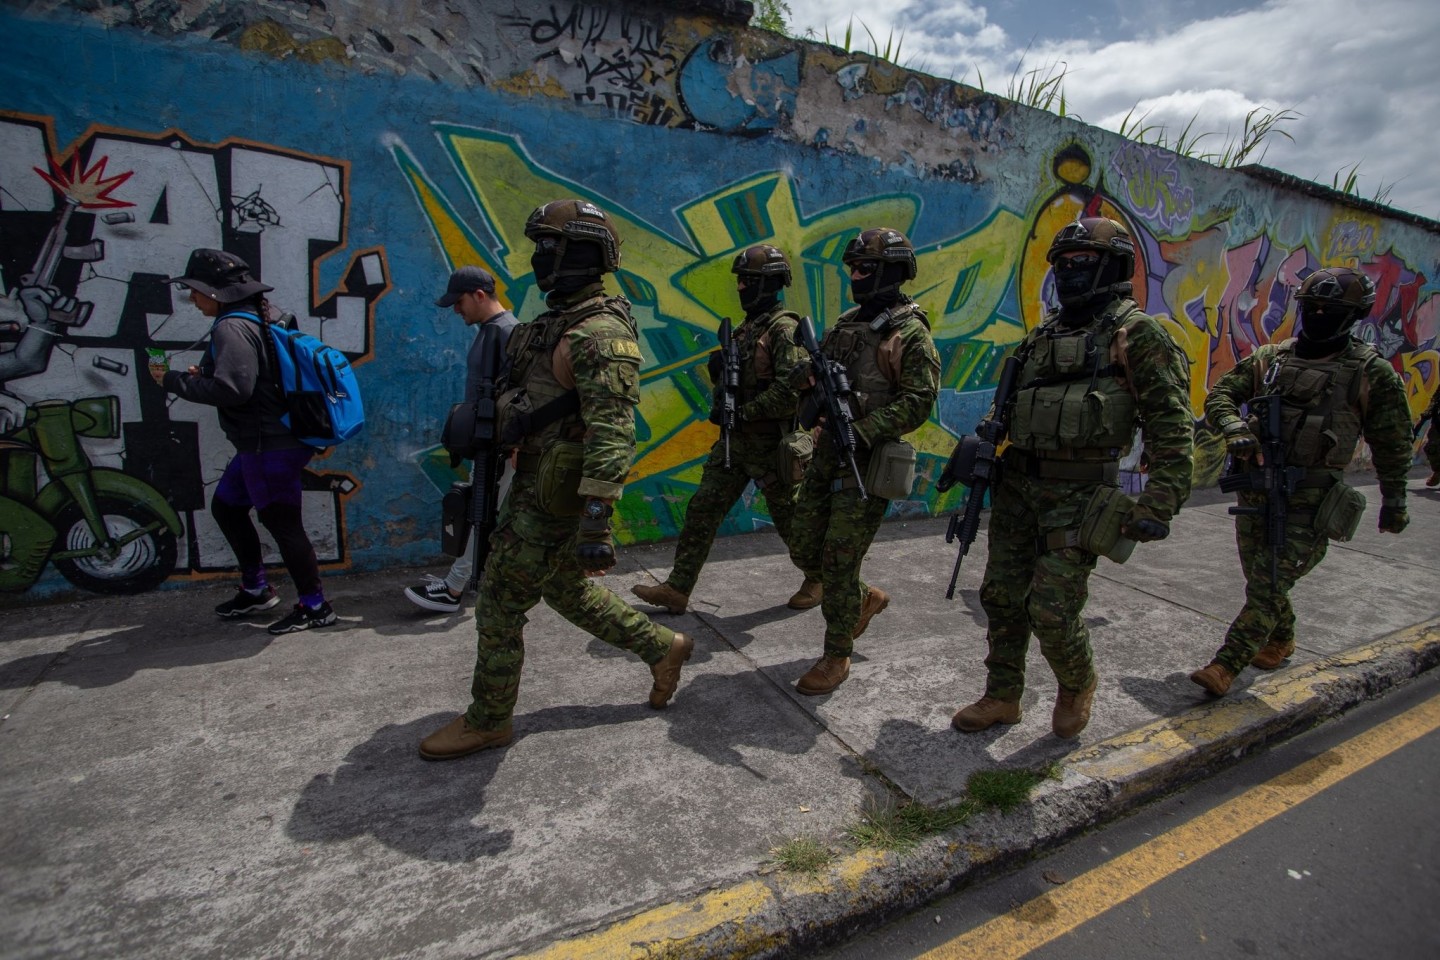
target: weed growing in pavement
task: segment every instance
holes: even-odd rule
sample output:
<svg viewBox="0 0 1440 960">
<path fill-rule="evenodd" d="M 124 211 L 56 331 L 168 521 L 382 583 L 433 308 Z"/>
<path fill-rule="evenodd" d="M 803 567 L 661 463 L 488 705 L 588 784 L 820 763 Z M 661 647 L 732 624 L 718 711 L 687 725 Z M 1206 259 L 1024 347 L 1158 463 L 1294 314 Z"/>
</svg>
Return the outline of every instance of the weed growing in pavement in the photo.
<svg viewBox="0 0 1440 960">
<path fill-rule="evenodd" d="M 863 810 L 860 822 L 845 829 L 845 834 L 857 847 L 899 851 L 908 850 L 925 838 L 960 825 L 970 818 L 980 808 L 972 800 L 966 800 L 951 806 L 933 807 L 914 802 L 888 803 Z"/>
<path fill-rule="evenodd" d="M 998 769 L 974 772 L 967 780 L 967 792 L 971 801 L 983 808 L 994 808 L 1005 814 L 1025 803 L 1036 786 L 1046 779 L 1059 779 L 1059 764 L 1055 763 L 1041 771 L 1029 770 Z"/>
<path fill-rule="evenodd" d="M 770 852 L 770 862 L 787 872 L 813 876 L 830 865 L 835 859 L 837 855 L 835 851 L 821 841 L 809 836 L 802 835 L 786 841 L 772 848 Z"/>
</svg>

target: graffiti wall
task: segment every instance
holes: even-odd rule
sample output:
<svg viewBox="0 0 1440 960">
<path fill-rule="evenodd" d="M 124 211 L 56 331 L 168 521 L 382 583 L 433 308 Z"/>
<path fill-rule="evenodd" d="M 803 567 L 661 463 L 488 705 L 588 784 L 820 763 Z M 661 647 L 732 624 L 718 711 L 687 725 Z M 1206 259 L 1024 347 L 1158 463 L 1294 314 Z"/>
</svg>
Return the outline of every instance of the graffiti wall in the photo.
<svg viewBox="0 0 1440 960">
<path fill-rule="evenodd" d="M 462 393 L 469 335 L 456 316 L 432 305 L 455 265 L 483 264 L 522 321 L 543 310 L 521 227 L 536 204 L 568 195 L 593 200 L 614 216 L 625 244 L 612 287 L 632 301 L 645 354 L 636 461 L 617 515 L 622 542 L 674 537 L 717 429 L 706 420 L 712 391 L 705 363 L 722 317 L 741 315 L 728 265 L 741 248 L 764 241 L 789 252 L 795 278 L 786 303 L 823 327 L 852 305 L 839 254 L 859 229 L 884 224 L 904 231 L 917 246 L 919 274 L 909 291 L 928 312 L 944 367 L 936 413 L 916 437 L 921 479 L 892 514 L 915 516 L 951 509 L 962 491 L 938 494 L 932 484 L 952 446 L 984 413 L 1004 354 L 1054 301 L 1044 253 L 1055 230 L 1078 215 L 1097 212 L 1126 222 L 1139 243 L 1135 298 L 1164 321 L 1190 357 L 1200 483 L 1215 481 L 1223 447 L 1200 420 L 1207 387 L 1259 344 L 1291 334 L 1297 285 L 1318 266 L 1357 265 L 1376 281 L 1380 300 L 1360 331 L 1403 375 L 1417 416 L 1436 389 L 1440 225 L 1378 207 L 1290 190 L 1274 178 L 1222 170 L 880 61 L 747 28 L 748 3 L 535 3 L 372 6 L 341 0 L 329 4 L 200 2 L 158 15 L 145 3 L 9 3 L 0 15 L 3 48 L 64 52 L 63 77 L 46 71 L 44 58 L 0 56 L 0 603 L 69 589 L 127 593 L 231 572 L 234 561 L 207 508 L 232 451 L 210 410 L 165 395 L 149 374 L 152 363 L 183 367 L 202 356 L 209 322 L 163 279 L 180 273 L 191 248 L 218 247 L 242 255 L 275 290 L 270 299 L 355 363 L 367 404 L 367 431 L 310 465 L 304 516 L 328 570 L 436 560 L 440 495 L 458 475 L 437 443 L 442 416 Z M 728 517 L 725 533 L 759 529 L 769 521 L 752 489 Z"/>
</svg>

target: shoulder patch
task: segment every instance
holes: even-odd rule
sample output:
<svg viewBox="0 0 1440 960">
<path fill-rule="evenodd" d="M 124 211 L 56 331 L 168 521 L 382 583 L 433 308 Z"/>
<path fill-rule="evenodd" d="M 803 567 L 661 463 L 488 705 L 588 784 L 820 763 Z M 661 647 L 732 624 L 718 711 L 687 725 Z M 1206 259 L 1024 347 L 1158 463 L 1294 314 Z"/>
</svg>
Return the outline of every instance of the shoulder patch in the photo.
<svg viewBox="0 0 1440 960">
<path fill-rule="evenodd" d="M 643 355 L 638 344 L 634 340 L 616 337 L 597 341 L 600 353 L 604 356 L 616 359 L 631 359 L 638 363 L 643 362 Z"/>
</svg>

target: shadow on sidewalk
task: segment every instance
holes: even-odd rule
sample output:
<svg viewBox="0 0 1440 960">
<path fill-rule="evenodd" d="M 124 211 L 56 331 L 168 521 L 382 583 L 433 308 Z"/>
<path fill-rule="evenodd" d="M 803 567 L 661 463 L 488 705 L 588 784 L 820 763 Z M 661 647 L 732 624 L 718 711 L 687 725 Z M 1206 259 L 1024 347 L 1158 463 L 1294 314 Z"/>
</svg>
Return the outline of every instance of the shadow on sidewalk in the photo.
<svg viewBox="0 0 1440 960">
<path fill-rule="evenodd" d="M 161 670 L 214 664 L 256 656 L 277 639 L 266 632 L 263 624 L 230 624 L 218 624 L 212 632 L 175 634 L 162 632 L 149 625 L 129 627 L 107 634 L 78 641 L 61 650 L 28 655 L 0 665 L 0 689 L 19 689 L 41 682 L 60 682 L 82 689 L 96 688 L 122 683 L 143 670 Z"/>
<path fill-rule="evenodd" d="M 316 775 L 304 788 L 285 827 L 286 835 L 297 842 L 330 843 L 370 835 L 385 845 L 419 859 L 459 864 L 498 855 L 509 849 L 514 835 L 510 829 L 498 830 L 473 822 L 484 810 L 484 791 L 506 755 L 506 751 L 488 751 L 456 761 L 428 763 L 416 754 L 418 742 L 451 719 L 454 714 L 435 714 L 403 724 L 387 724 L 364 742 L 352 748 L 334 773 Z"/>
</svg>

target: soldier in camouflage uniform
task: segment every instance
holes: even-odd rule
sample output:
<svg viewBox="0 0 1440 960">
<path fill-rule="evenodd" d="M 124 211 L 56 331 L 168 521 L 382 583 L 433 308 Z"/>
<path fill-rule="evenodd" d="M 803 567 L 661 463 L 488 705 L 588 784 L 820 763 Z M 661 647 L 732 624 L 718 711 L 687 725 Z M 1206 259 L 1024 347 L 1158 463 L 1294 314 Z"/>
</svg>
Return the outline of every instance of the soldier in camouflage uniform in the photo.
<svg viewBox="0 0 1440 960">
<path fill-rule="evenodd" d="M 1213 696 L 1223 696 L 1246 664 L 1273 671 L 1295 650 L 1295 615 L 1287 594 L 1294 584 L 1324 558 L 1329 538 L 1316 522 L 1328 495 L 1344 493 L 1343 474 L 1362 435 L 1370 447 L 1383 498 L 1377 525 L 1382 532 L 1400 533 L 1407 525 L 1406 484 L 1413 453 L 1410 416 L 1404 384 L 1389 362 L 1350 332 L 1356 322 L 1369 314 L 1375 300 L 1375 287 L 1367 276 L 1348 267 L 1318 269 L 1305 278 L 1298 293 L 1300 337 L 1259 347 L 1218 381 L 1204 404 L 1208 422 L 1224 433 L 1230 455 L 1240 463 L 1254 457 L 1260 442 L 1251 423 L 1241 416 L 1240 406 L 1258 396 L 1273 393 L 1282 397 L 1281 418 L 1288 467 L 1306 467 L 1306 475 L 1290 498 L 1283 551 L 1276 560 L 1275 579 L 1271 580 L 1271 556 L 1262 515 L 1236 515 L 1236 538 L 1246 585 L 1246 601 L 1212 662 L 1189 677 Z M 1264 507 L 1265 495 L 1242 490 L 1237 495 L 1242 507 Z"/>
<path fill-rule="evenodd" d="M 524 232 L 535 244 L 532 262 L 538 288 L 548 292 L 548 311 L 515 329 L 507 347 L 507 389 L 498 402 L 502 445 L 518 448 L 515 477 L 500 511 L 476 607 L 478 646 L 470 709 L 420 743 L 420 756 L 435 761 L 509 744 L 524 652 L 522 633 L 526 613 L 542 599 L 565 618 L 610 644 L 635 653 L 652 668 L 651 707 L 664 709 L 677 688 L 682 665 L 691 655 L 693 640 L 653 623 L 589 577 L 603 573 L 617 562 L 609 522 L 634 455 L 634 407 L 638 404 L 641 355 L 627 300 L 605 296 L 603 274 L 618 269 L 620 241 L 604 212 L 585 200 L 558 200 L 534 210 Z"/>
<path fill-rule="evenodd" d="M 1026 336 L 1016 350 L 1021 365 L 1009 416 L 1010 447 L 1004 452 L 989 525 L 989 553 L 979 598 L 989 618 L 986 691 L 982 699 L 956 712 L 951 725 L 966 733 L 1020 721 L 1028 643 L 1032 630 L 1060 686 L 1052 715 L 1052 731 L 1061 738 L 1075 738 L 1088 723 L 1098 681 L 1083 612 L 1088 596 L 1088 578 L 1097 563 L 1097 551 L 1122 560 L 1114 545 L 1163 539 L 1190 490 L 1193 450 L 1187 358 L 1158 320 L 1141 312 L 1130 295 L 1135 262 L 1132 240 L 1123 225 L 1103 217 L 1085 217 L 1059 230 L 1048 253 L 1060 308 Z M 1136 426 L 1142 421 L 1150 466 L 1147 488 L 1133 504 L 1117 488 L 1118 463 L 1131 446 Z"/>
<path fill-rule="evenodd" d="M 791 284 L 791 270 L 784 253 L 774 246 L 762 244 L 747 248 L 736 257 L 731 268 L 737 279 L 737 293 L 746 318 L 733 333 L 740 359 L 738 423 L 730 439 L 728 468 L 723 440 L 716 440 L 704 465 L 700 485 L 688 503 L 672 569 L 664 584 L 632 586 L 632 591 L 644 601 L 682 614 L 722 521 L 752 480 L 765 496 L 768 510 L 781 540 L 789 545 L 795 493 L 806 459 L 787 455 L 794 433 L 797 392 L 789 380 L 792 370 L 806 355 L 794 338 L 799 315 L 782 307 L 782 290 Z M 792 609 L 808 609 L 820 604 L 820 582 L 807 578 L 787 603 Z M 710 419 L 718 423 L 720 375 L 711 369 L 718 390 Z"/>
<path fill-rule="evenodd" d="M 820 343 L 822 354 L 844 366 L 851 386 L 858 473 L 865 478 L 873 455 L 885 442 L 896 441 L 926 423 L 938 395 L 940 362 L 924 311 L 899 288 L 917 275 L 913 248 L 905 235 L 888 227 L 864 230 L 847 246 L 842 259 L 850 274 L 852 297 L 859 306 L 842 314 Z M 889 601 L 887 593 L 860 580 L 861 564 L 891 501 L 873 493 L 862 501 L 852 472 L 823 428 L 798 493 L 790 546 L 792 562 L 810 578 L 822 582 L 822 611 L 826 622 L 823 655 L 797 682 L 797 692 L 817 696 L 835 690 L 848 676 L 854 642 Z M 799 365 L 795 378 L 802 386 L 813 382 L 808 363 Z"/>
<path fill-rule="evenodd" d="M 1440 390 L 1436 390 L 1424 416 L 1429 421 L 1429 433 L 1422 449 L 1432 472 L 1425 482 L 1426 487 L 1435 487 L 1440 484 L 1440 426 L 1437 426 L 1437 419 L 1440 419 Z"/>
</svg>

